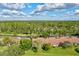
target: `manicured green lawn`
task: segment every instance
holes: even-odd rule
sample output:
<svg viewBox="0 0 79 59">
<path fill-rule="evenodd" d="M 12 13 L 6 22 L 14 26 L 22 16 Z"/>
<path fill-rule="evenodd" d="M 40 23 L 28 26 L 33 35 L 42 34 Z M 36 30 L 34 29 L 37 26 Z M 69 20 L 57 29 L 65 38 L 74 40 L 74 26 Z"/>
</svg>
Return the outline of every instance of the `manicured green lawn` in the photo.
<svg viewBox="0 0 79 59">
<path fill-rule="evenodd" d="M 79 56 L 79 53 L 75 52 L 74 47 L 64 49 L 59 47 L 54 48 L 52 47 L 51 49 L 47 51 L 41 50 L 37 52 L 36 53 L 31 50 L 25 51 L 25 54 L 22 56 Z M 0 51 L 3 51 L 7 49 L 7 46 L 0 46 Z"/>
<path fill-rule="evenodd" d="M 1 52 L 7 49 L 7 46 L 0 46 L 0 52 Z"/>
<path fill-rule="evenodd" d="M 74 47 L 65 49 L 59 48 L 61 47 L 57 47 L 55 48 L 51 48 L 51 49 L 47 51 L 46 51 L 41 50 L 43 51 L 37 51 L 39 52 L 35 53 L 31 50 L 25 51 L 27 52 L 23 55 L 26 56 L 79 56 L 79 53 L 75 52 Z"/>
</svg>

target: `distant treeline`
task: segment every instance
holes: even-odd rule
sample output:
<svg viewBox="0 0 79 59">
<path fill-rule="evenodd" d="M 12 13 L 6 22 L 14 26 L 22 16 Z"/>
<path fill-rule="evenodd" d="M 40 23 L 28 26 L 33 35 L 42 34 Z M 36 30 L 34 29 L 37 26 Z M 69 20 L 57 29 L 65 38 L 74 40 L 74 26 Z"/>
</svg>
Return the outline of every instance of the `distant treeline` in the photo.
<svg viewBox="0 0 79 59">
<path fill-rule="evenodd" d="M 61 35 L 66 36 L 66 35 L 69 36 L 73 36 L 71 35 L 76 36 L 78 36 L 79 34 L 79 22 L 75 21 L 68 21 L 70 22 L 66 21 L 62 21 L 58 22 L 52 21 L 35 21 L 31 22 L 33 21 L 27 21 L 25 22 L 21 21 L 23 22 L 16 21 L 10 22 L 6 21 L 8 22 L 0 22 L 0 33 L 10 33 L 23 34 L 35 34 L 39 36 L 63 36 Z"/>
</svg>

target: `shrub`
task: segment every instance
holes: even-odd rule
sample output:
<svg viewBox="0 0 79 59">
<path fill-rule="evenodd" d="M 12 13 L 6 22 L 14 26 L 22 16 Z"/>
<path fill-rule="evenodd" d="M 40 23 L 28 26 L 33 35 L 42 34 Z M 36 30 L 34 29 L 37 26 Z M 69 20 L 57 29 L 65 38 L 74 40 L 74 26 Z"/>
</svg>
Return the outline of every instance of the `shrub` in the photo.
<svg viewBox="0 0 79 59">
<path fill-rule="evenodd" d="M 21 49 L 18 45 L 13 45 L 9 47 L 8 48 L 8 49 L 4 51 L 3 50 L 3 55 L 12 56 L 20 56 L 24 54 L 25 52 L 25 51 Z"/>
<path fill-rule="evenodd" d="M 42 32 L 40 36 L 41 37 L 45 37 L 46 39 L 49 35 L 49 33 L 47 32 Z"/>
<path fill-rule="evenodd" d="M 58 46 L 61 47 L 62 47 L 63 43 L 61 41 Z"/>
<path fill-rule="evenodd" d="M 15 32 L 12 33 L 14 34 L 12 35 L 17 36 L 17 33 Z"/>
<path fill-rule="evenodd" d="M 42 49 L 46 51 L 50 49 L 50 44 L 43 44 Z"/>
<path fill-rule="evenodd" d="M 27 50 L 31 48 L 32 46 L 32 40 L 28 39 L 24 39 L 20 41 L 20 48 L 24 49 L 22 50 Z"/>
<path fill-rule="evenodd" d="M 76 48 L 75 51 L 79 53 L 79 48 Z"/>
<path fill-rule="evenodd" d="M 60 46 L 63 48 L 67 48 L 72 46 L 72 44 L 70 42 L 66 41 Z"/>
<path fill-rule="evenodd" d="M 77 47 L 78 45 L 79 47 L 79 43 L 73 43 L 73 46 Z"/>
<path fill-rule="evenodd" d="M 0 46 L 4 46 L 3 42 L 1 40 L 0 42 Z"/>
<path fill-rule="evenodd" d="M 12 40 L 8 37 L 5 37 L 3 40 L 4 45 L 9 45 L 11 41 Z"/>
<path fill-rule="evenodd" d="M 37 52 L 37 50 L 38 52 L 37 47 L 32 47 L 32 50 L 33 52 Z"/>
</svg>

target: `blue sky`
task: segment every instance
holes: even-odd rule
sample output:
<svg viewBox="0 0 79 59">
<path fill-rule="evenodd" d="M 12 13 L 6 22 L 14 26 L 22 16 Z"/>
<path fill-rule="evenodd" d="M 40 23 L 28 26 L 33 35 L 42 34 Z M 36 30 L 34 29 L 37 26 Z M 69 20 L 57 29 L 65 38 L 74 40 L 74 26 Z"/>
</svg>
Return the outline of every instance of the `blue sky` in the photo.
<svg viewBox="0 0 79 59">
<path fill-rule="evenodd" d="M 79 20 L 79 3 L 0 3 L 0 20 Z"/>
</svg>

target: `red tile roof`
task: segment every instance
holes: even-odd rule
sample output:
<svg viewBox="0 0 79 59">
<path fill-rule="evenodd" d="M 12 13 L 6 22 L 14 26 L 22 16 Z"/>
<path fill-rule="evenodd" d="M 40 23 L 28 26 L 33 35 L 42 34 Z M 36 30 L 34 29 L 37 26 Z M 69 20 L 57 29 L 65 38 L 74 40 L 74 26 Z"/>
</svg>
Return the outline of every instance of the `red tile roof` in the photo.
<svg viewBox="0 0 79 59">
<path fill-rule="evenodd" d="M 59 43 L 62 43 L 66 41 L 73 43 L 79 43 L 79 38 L 75 37 L 67 38 L 69 37 L 62 37 L 58 38 L 52 37 L 48 37 L 50 38 L 37 38 L 37 40 L 41 40 L 41 43 L 48 43 L 54 45 L 59 45 Z"/>
</svg>

